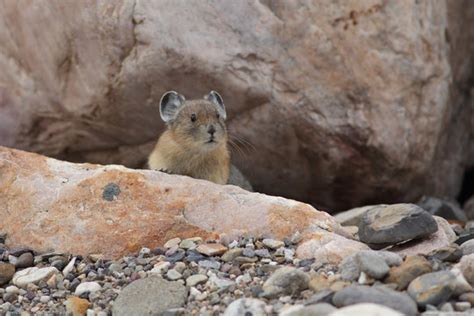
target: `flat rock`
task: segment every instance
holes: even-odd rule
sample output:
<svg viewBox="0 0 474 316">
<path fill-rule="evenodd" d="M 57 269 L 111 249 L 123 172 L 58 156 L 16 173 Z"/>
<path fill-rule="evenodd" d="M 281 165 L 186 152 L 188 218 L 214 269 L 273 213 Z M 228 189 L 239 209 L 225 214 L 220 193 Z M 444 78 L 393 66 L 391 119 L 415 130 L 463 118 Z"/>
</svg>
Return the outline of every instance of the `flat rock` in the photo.
<svg viewBox="0 0 474 316">
<path fill-rule="evenodd" d="M 376 206 L 365 213 L 359 224 L 359 237 L 361 241 L 369 244 L 384 245 L 390 245 L 410 240 L 428 236 L 437 231 L 437 224 L 433 217 L 427 212 L 418 206 L 413 204 L 391 204 L 393 205 Z"/>
<path fill-rule="evenodd" d="M 1 286 L 8 283 L 11 280 L 15 273 L 15 266 L 11 264 L 7 263 L 0 263 L 0 286 Z"/>
<path fill-rule="evenodd" d="M 232 302 L 226 309 L 223 315 L 226 316 L 240 316 L 244 315 L 261 316 L 266 316 L 265 309 L 266 303 L 258 299 L 252 298 L 242 298 Z"/>
<path fill-rule="evenodd" d="M 370 287 L 368 286 L 352 285 L 341 290 L 335 294 L 332 301 L 335 306 L 340 307 L 361 303 L 371 303 L 383 305 L 403 313 L 404 315 L 415 316 L 418 310 L 416 304 L 411 297 L 404 293 L 402 293 L 379 286 Z"/>
<path fill-rule="evenodd" d="M 318 211 L 309 205 L 292 200 L 249 192 L 234 186 L 224 186 L 201 180 L 149 170 L 134 170 L 115 165 L 104 166 L 89 164 L 75 164 L 17 150 L 0 147 L 0 198 L 2 226 L 8 236 L 8 245 L 28 245 L 38 251 L 45 251 L 51 248 L 57 251 L 84 255 L 99 253 L 108 258 L 117 258 L 139 250 L 143 247 L 153 249 L 176 237 L 183 239 L 193 237 L 218 240 L 220 234 L 224 234 L 232 240 L 243 234 L 280 240 L 291 237 L 298 232 L 305 237 L 314 232 L 332 235 L 345 234 L 338 223 L 327 213 Z M 109 187 L 117 187 L 121 190 L 110 191 Z M 109 193 L 114 195 L 112 199 L 108 198 Z"/>
<path fill-rule="evenodd" d="M 372 208 L 379 206 L 386 206 L 385 204 L 381 204 L 379 205 L 371 205 L 359 207 L 348 210 L 335 214 L 334 217 L 338 222 L 339 223 L 344 226 L 358 226 L 362 218 L 365 214 L 366 212 Z"/>
<path fill-rule="evenodd" d="M 177 282 L 170 282 L 158 277 L 148 277 L 150 278 L 140 279 L 131 283 L 122 290 L 114 302 L 113 309 L 113 315 L 118 316 L 122 316 L 135 315 L 139 316 L 144 315 L 159 315 L 172 308 L 178 308 L 184 305 L 187 297 L 187 292 L 185 286 Z"/>
<path fill-rule="evenodd" d="M 455 289 L 455 285 L 454 283 L 455 277 L 450 271 L 441 271 L 437 272 L 434 272 L 422 275 L 413 280 L 409 285 L 407 291 L 412 298 L 417 302 L 419 306 L 423 307 L 428 304 L 433 305 L 438 305 L 448 301 L 453 294 Z"/>
<path fill-rule="evenodd" d="M 456 235 L 451 227 L 448 222 L 444 219 L 438 216 L 434 216 L 438 226 L 438 230 L 433 234 L 421 240 L 417 240 L 411 241 L 401 245 L 396 246 L 390 249 L 392 251 L 399 254 L 404 256 L 413 255 L 427 255 L 432 252 L 438 249 L 445 247 L 449 247 L 456 239 Z"/>
<path fill-rule="evenodd" d="M 354 316 L 358 315 L 369 316 L 402 316 L 405 315 L 391 308 L 382 305 L 370 303 L 360 303 L 341 308 L 327 315 L 330 316 Z"/>
<path fill-rule="evenodd" d="M 215 256 L 224 254 L 227 250 L 228 248 L 220 244 L 216 243 L 205 243 L 207 244 L 202 244 L 198 246 L 196 250 L 201 253 L 207 256 Z"/>
<path fill-rule="evenodd" d="M 186 285 L 190 287 L 194 286 L 198 284 L 206 282 L 208 278 L 206 275 L 198 274 L 190 276 L 186 279 Z"/>
<path fill-rule="evenodd" d="M 387 277 L 385 280 L 386 283 L 397 283 L 397 290 L 402 290 L 406 289 L 410 282 L 416 278 L 424 274 L 430 273 L 432 271 L 432 267 L 429 261 L 425 258 L 421 256 L 407 256 L 404 261 L 400 266 L 396 266 L 391 268 Z"/>
<path fill-rule="evenodd" d="M 19 287 L 25 287 L 29 284 L 36 284 L 43 280 L 46 281 L 54 274 L 59 273 L 59 271 L 54 267 L 45 267 L 43 268 L 32 267 L 16 272 L 12 279 L 13 284 Z"/>
<path fill-rule="evenodd" d="M 277 297 L 281 295 L 293 295 L 298 293 L 308 288 L 309 284 L 310 278 L 306 273 L 298 269 L 291 267 L 282 267 L 275 271 L 267 280 L 263 285 L 263 296 L 268 298 L 272 298 Z"/>
<path fill-rule="evenodd" d="M 263 239 L 262 242 L 265 246 L 271 249 L 277 249 L 284 246 L 284 242 L 283 241 L 266 238 L 267 239 Z"/>
</svg>

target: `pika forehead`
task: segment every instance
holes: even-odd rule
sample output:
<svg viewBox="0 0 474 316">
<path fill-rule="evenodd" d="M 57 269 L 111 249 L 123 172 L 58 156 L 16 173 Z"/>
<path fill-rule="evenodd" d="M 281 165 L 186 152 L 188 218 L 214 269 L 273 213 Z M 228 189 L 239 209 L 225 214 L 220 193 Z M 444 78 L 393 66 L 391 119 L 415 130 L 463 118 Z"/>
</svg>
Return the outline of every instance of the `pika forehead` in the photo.
<svg viewBox="0 0 474 316">
<path fill-rule="evenodd" d="M 190 116 L 194 113 L 199 120 L 213 120 L 217 119 L 218 112 L 215 106 L 211 103 L 205 100 L 190 100 L 192 101 L 187 101 L 181 110 L 178 116 Z"/>
</svg>

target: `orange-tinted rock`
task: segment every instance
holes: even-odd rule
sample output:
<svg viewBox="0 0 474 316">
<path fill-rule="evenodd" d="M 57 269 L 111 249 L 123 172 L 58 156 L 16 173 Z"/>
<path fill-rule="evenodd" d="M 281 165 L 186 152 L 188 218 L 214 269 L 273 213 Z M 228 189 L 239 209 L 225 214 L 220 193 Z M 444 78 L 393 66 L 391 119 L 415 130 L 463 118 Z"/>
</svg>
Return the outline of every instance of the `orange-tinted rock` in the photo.
<svg viewBox="0 0 474 316">
<path fill-rule="evenodd" d="M 408 256 L 400 266 L 395 266 L 390 268 L 389 274 L 385 280 L 386 283 L 397 283 L 397 290 L 405 290 L 411 281 L 420 276 L 424 274 L 428 273 L 432 271 L 432 267 L 428 260 L 421 256 Z"/>
<path fill-rule="evenodd" d="M 89 301 L 75 296 L 71 296 L 63 303 L 66 307 L 67 312 L 72 313 L 73 316 L 82 316 L 86 315 L 87 310 L 89 306 Z"/>
<path fill-rule="evenodd" d="M 198 246 L 196 250 L 201 253 L 208 256 L 213 256 L 220 255 L 224 254 L 227 250 L 228 248 L 220 244 L 212 243 L 205 243 L 207 244 L 202 244 Z"/>
<path fill-rule="evenodd" d="M 473 102 L 469 92 L 472 86 L 473 1 L 389 1 L 375 0 L 339 1 L 220 1 L 210 5 L 205 1 L 72 1 L 50 0 L 39 6 L 30 1 L 3 1 L 0 13 L 0 143 L 78 161 L 117 163 L 138 167 L 144 162 L 164 125 L 160 120 L 157 105 L 163 92 L 172 89 L 181 92 L 189 99 L 202 96 L 213 88 L 221 93 L 229 113 L 229 130 L 253 145 L 240 145 L 246 153 L 234 156 L 236 164 L 259 191 L 306 201 L 332 209 L 342 209 L 366 203 L 408 201 L 429 193 L 454 197 L 459 191 L 465 164 L 472 161 L 472 124 Z"/>
<path fill-rule="evenodd" d="M 80 254 L 100 253 L 108 257 L 116 257 L 138 250 L 142 247 L 154 248 L 175 237 L 183 238 L 198 237 L 216 239 L 222 232 L 228 237 L 235 238 L 244 233 L 257 237 L 281 239 L 294 235 L 297 231 L 308 238 L 314 233 L 327 244 L 336 239 L 339 248 L 346 241 L 351 246 L 358 243 L 337 234 L 345 234 L 335 220 L 326 213 L 318 211 L 307 204 L 287 199 L 249 192 L 233 186 L 222 186 L 210 182 L 148 170 L 132 170 L 116 165 L 105 166 L 67 163 L 35 154 L 0 147 L 0 206 L 0 231 L 8 233 L 8 244 L 18 246 L 25 245 L 39 251 L 52 250 Z M 304 252 L 304 257 L 312 256 L 310 248 Z"/>
</svg>

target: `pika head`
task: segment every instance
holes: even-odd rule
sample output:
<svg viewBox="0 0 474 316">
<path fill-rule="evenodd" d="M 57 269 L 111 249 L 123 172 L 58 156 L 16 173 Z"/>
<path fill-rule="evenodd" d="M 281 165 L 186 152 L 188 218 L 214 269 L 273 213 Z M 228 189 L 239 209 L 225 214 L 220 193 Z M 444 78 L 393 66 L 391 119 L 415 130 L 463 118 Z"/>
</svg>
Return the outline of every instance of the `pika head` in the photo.
<svg viewBox="0 0 474 316">
<path fill-rule="evenodd" d="M 224 104 L 220 95 L 216 92 L 212 91 L 201 99 L 187 101 L 184 96 L 174 91 L 168 91 L 162 97 L 160 101 L 160 115 L 162 119 L 166 124 L 174 140 L 182 146 L 191 150 L 200 150 L 209 151 L 223 145 L 227 142 L 227 133 L 225 124 L 226 112 Z"/>
</svg>

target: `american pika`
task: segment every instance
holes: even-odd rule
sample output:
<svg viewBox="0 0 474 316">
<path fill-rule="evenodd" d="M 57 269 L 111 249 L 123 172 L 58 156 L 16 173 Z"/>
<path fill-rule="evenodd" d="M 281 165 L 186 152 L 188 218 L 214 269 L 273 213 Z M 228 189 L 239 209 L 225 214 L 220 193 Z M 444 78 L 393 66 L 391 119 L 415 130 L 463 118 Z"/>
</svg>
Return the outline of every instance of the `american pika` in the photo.
<svg viewBox="0 0 474 316">
<path fill-rule="evenodd" d="M 196 178 L 208 180 L 220 184 L 226 184 L 229 178 L 230 166 L 230 155 L 227 145 L 227 132 L 225 123 L 226 115 L 225 107 L 221 97 L 217 92 L 212 91 L 201 99 L 187 101 L 184 96 L 174 91 L 168 91 L 161 98 L 159 107 L 162 120 L 166 123 L 167 129 L 160 137 L 154 149 L 147 160 L 149 168 L 173 174 L 187 175 Z"/>
</svg>

